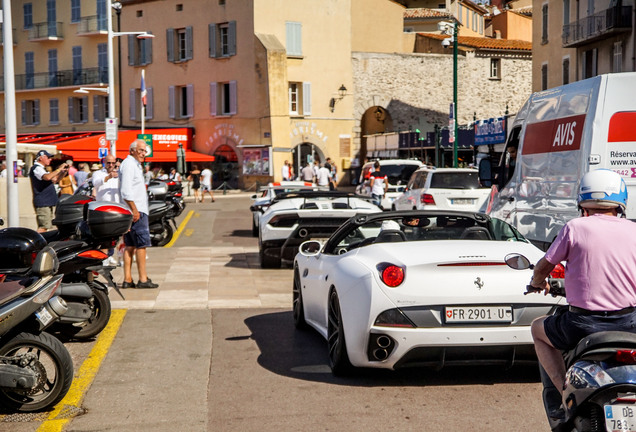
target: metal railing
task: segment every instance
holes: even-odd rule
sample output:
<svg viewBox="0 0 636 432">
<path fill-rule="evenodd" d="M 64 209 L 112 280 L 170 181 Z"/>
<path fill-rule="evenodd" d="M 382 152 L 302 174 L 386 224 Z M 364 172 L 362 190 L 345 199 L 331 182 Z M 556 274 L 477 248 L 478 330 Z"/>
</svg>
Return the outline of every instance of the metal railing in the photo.
<svg viewBox="0 0 636 432">
<path fill-rule="evenodd" d="M 35 24 L 29 29 L 29 34 L 28 38 L 30 41 L 37 40 L 45 40 L 54 38 L 57 39 L 63 39 L 63 22 L 44 22 Z"/>
<path fill-rule="evenodd" d="M 574 47 L 594 40 L 604 35 L 617 32 L 628 30 L 632 28 L 632 6 L 624 6 L 620 7 L 613 7 L 581 19 L 574 23 L 563 26 L 562 42 L 564 47 Z"/>
<path fill-rule="evenodd" d="M 107 69 L 93 68 L 87 68 L 79 70 L 68 70 L 58 71 L 53 73 L 47 72 L 31 74 L 23 74 L 15 75 L 15 86 L 16 90 L 34 89 L 53 88 L 60 87 L 104 84 L 108 82 L 108 73 Z M 0 91 L 4 91 L 4 75 L 0 79 Z"/>
<path fill-rule="evenodd" d="M 107 32 L 107 19 L 105 15 L 104 17 L 98 16 L 88 16 L 86 17 L 82 17 L 78 23 L 77 32 L 78 35 L 96 33 Z"/>
</svg>

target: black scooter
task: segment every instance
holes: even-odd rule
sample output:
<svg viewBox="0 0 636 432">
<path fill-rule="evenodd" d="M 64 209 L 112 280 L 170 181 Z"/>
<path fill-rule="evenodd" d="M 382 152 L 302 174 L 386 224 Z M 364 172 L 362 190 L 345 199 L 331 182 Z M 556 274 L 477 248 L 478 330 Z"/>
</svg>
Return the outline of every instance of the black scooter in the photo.
<svg viewBox="0 0 636 432">
<path fill-rule="evenodd" d="M 593 334 L 581 340 L 573 350 L 564 353 L 566 368 L 566 380 L 562 398 L 542 369 L 541 377 L 544 385 L 543 400 L 551 431 L 636 431 L 636 334 L 616 331 L 608 331 Z M 522 270 L 534 267 L 527 258 L 518 254 L 511 254 L 504 259 L 511 268 Z M 565 290 L 561 280 L 550 280 L 551 294 L 555 296 L 565 296 Z M 561 403 L 564 410 L 562 419 L 553 415 Z M 526 294 L 538 291 L 528 285 Z"/>
<path fill-rule="evenodd" d="M 68 393 L 73 377 L 73 362 L 70 354 L 62 343 L 44 330 L 66 313 L 66 303 L 55 294 L 63 278 L 56 274 L 58 263 L 55 252 L 49 247 L 45 247 L 35 255 L 36 247 L 34 243 L 17 245 L 10 240 L 6 241 L 1 230 L 0 235 L 0 254 L 2 261 L 0 272 L 0 405 L 12 411 L 23 412 L 41 411 L 57 404 Z M 31 277 L 16 275 L 25 268 L 30 268 Z"/>
</svg>

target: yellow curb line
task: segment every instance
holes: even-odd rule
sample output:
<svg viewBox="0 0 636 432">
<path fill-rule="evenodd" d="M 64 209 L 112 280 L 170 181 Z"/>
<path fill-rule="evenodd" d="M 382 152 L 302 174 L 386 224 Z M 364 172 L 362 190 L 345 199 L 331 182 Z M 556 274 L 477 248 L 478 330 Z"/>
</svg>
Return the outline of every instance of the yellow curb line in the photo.
<svg viewBox="0 0 636 432">
<path fill-rule="evenodd" d="M 75 376 L 71 386 L 67 394 L 56 406 L 45 421 L 37 430 L 37 432 L 61 432 L 63 428 L 72 418 L 56 419 L 64 407 L 71 406 L 79 408 L 85 393 L 91 384 L 99 369 L 121 325 L 126 314 L 126 310 L 112 310 L 108 325 L 104 329 L 99 335 L 93 348 Z"/>
<path fill-rule="evenodd" d="M 163 247 L 166 248 L 172 247 L 177 240 L 181 233 L 185 228 L 189 220 L 192 216 L 194 214 L 194 210 L 190 210 L 189 212 L 183 221 L 182 221 L 170 242 Z"/>
</svg>

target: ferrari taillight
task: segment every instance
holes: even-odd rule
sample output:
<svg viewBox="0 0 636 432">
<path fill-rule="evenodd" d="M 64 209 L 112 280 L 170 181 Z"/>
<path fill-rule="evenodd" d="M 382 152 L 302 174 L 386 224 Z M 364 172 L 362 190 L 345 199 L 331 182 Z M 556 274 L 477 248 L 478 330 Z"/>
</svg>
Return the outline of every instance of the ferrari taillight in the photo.
<svg viewBox="0 0 636 432">
<path fill-rule="evenodd" d="M 556 279 L 563 279 L 565 270 L 563 265 L 559 263 L 554 268 L 550 273 L 550 277 Z"/>
<path fill-rule="evenodd" d="M 380 277 L 384 284 L 388 286 L 393 288 L 399 286 L 404 280 L 405 275 L 405 271 L 404 267 L 403 267 L 388 263 L 382 263 L 377 266 L 380 273 Z"/>
<path fill-rule="evenodd" d="M 633 365 L 636 364 L 636 350 L 618 350 L 617 352 L 616 350 L 615 358 L 617 362 L 625 364 L 629 364 Z"/>
<path fill-rule="evenodd" d="M 421 204 L 426 205 L 435 205 L 435 201 L 433 196 L 430 194 L 422 194 L 420 198 Z"/>
</svg>

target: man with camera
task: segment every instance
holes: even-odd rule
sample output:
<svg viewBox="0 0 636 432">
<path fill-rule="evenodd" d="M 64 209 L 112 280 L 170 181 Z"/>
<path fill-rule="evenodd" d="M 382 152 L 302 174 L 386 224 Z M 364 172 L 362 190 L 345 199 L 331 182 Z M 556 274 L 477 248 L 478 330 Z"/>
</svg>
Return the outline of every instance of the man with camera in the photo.
<svg viewBox="0 0 636 432">
<path fill-rule="evenodd" d="M 45 150 L 40 150 L 36 155 L 36 161 L 29 172 L 33 194 L 33 203 L 36 214 L 36 218 L 38 226 L 38 232 L 44 232 L 52 228 L 52 223 L 55 207 L 58 201 L 58 195 L 54 185 L 67 175 L 69 167 L 67 163 L 60 165 L 55 171 L 47 172 L 46 167 L 50 165 L 53 156 Z"/>
</svg>

